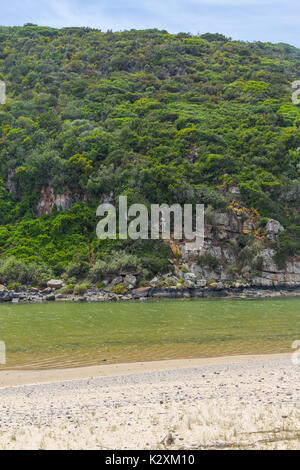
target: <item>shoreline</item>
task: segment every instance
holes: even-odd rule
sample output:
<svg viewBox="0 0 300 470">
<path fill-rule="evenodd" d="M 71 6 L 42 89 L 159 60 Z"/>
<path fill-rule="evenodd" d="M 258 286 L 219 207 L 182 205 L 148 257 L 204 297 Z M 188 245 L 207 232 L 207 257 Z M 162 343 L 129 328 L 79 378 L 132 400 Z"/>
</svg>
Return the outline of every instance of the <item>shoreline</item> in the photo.
<svg viewBox="0 0 300 470">
<path fill-rule="evenodd" d="M 131 289 L 125 294 L 118 294 L 106 289 L 100 290 L 95 288 L 91 288 L 84 293 L 80 294 L 61 294 L 54 288 L 36 289 L 16 291 L 11 291 L 6 288 L 1 290 L 0 285 L 0 303 L 25 304 L 43 303 L 64 302 L 101 302 L 124 301 L 133 301 L 137 300 L 142 301 L 161 300 L 170 299 L 172 300 L 179 299 L 263 299 L 278 297 L 283 298 L 300 296 L 300 284 L 286 285 L 260 286 L 250 285 L 210 287 L 185 287 L 181 288 L 173 287 L 166 287 L 162 288 L 154 287 L 143 287 Z"/>
<path fill-rule="evenodd" d="M 291 353 L 275 353 L 270 354 L 222 356 L 218 357 L 165 360 L 155 361 L 111 364 L 73 368 L 37 370 L 0 370 L 0 389 L 30 385 L 47 384 L 99 378 L 104 377 L 113 377 L 134 375 L 138 374 L 169 371 L 173 370 L 188 369 L 210 366 L 241 364 L 266 361 L 274 359 L 287 359 L 291 357 Z"/>
</svg>

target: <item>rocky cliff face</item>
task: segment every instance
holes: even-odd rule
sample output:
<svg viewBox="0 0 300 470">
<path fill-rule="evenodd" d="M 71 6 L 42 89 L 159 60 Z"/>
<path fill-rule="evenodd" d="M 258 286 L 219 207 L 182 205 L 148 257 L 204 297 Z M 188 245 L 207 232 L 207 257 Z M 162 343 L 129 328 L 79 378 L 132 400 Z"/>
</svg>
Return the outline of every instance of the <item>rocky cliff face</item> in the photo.
<svg viewBox="0 0 300 470">
<path fill-rule="evenodd" d="M 73 202 L 71 197 L 69 194 L 65 194 L 55 195 L 53 189 L 49 186 L 44 186 L 41 191 L 39 201 L 37 205 L 37 216 L 40 217 L 46 214 L 46 215 L 50 214 L 55 204 L 57 208 L 61 208 L 62 210 L 66 210 L 70 208 Z"/>
<path fill-rule="evenodd" d="M 212 220 L 205 223 L 205 239 L 203 248 L 198 253 L 191 253 L 187 247 L 187 241 L 176 246 L 180 252 L 183 261 L 182 265 L 175 261 L 175 272 L 180 275 L 180 271 L 187 271 L 195 276 L 195 280 L 203 279 L 210 282 L 221 282 L 225 284 L 240 283 L 245 283 L 253 285 L 270 287 L 283 285 L 294 286 L 300 284 L 300 257 L 287 260 L 285 268 L 281 269 L 277 266 L 274 260 L 275 250 L 269 246 L 269 242 L 277 242 L 279 233 L 285 228 L 277 221 L 270 218 L 264 229 L 259 229 L 257 217 L 253 214 L 246 214 L 237 208 L 233 208 L 234 210 L 228 213 L 215 213 Z"/>
<path fill-rule="evenodd" d="M 226 285 L 243 283 L 266 287 L 300 285 L 300 257 L 296 257 L 287 261 L 284 268 L 279 268 L 274 261 L 275 250 L 270 246 L 270 242 L 276 242 L 280 233 L 285 228 L 277 221 L 271 218 L 263 229 L 259 228 L 258 217 L 256 213 L 240 206 L 239 203 L 234 203 L 227 212 L 214 212 L 206 216 L 205 229 L 205 239 L 203 247 L 198 253 L 191 253 L 188 249 L 188 242 L 177 243 L 171 240 L 170 245 L 175 257 L 174 266 L 176 277 L 185 281 L 186 285 L 191 287 L 209 283 L 222 283 Z M 37 217 L 50 213 L 55 205 L 63 210 L 68 210 L 74 201 L 69 194 L 54 195 L 54 189 L 49 186 L 44 186 L 41 191 L 40 198 L 37 207 Z M 100 202 L 112 202 L 112 194 Z M 231 192 L 236 195 L 239 188 L 231 187 Z"/>
<path fill-rule="evenodd" d="M 87 202 L 86 195 L 80 195 L 72 194 L 68 192 L 61 194 L 55 194 L 54 189 L 50 186 L 43 186 L 40 193 L 40 197 L 37 205 L 36 210 L 37 217 L 41 217 L 43 215 L 49 215 L 56 204 L 57 209 L 61 209 L 64 211 L 69 209 L 74 202 Z M 99 199 L 99 204 L 106 203 L 113 203 L 113 190 L 107 195 L 101 195 Z"/>
</svg>

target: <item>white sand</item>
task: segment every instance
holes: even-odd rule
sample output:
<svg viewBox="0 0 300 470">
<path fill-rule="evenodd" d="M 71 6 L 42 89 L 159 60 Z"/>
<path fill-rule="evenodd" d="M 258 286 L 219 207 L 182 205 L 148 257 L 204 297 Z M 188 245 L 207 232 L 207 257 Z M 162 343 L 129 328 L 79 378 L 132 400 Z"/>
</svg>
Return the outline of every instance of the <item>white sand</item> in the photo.
<svg viewBox="0 0 300 470">
<path fill-rule="evenodd" d="M 292 364 L 290 356 L 275 355 L 266 357 L 243 356 L 239 357 L 173 361 L 138 364 L 125 364 L 55 371 L 0 371 L 0 382 L 0 449 L 162 449 L 166 447 L 165 436 L 171 432 L 174 442 L 167 447 L 173 449 L 223 448 L 300 449 L 300 367 Z M 31 385 L 17 385 L 32 382 L 50 382 Z"/>
</svg>

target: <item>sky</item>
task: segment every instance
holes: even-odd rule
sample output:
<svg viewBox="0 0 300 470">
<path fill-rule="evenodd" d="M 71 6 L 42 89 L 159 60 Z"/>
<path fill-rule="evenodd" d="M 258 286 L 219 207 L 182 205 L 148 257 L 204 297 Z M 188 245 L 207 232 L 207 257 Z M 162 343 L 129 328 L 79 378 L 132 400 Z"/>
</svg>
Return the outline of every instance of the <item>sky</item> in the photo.
<svg viewBox="0 0 300 470">
<path fill-rule="evenodd" d="M 22 25 L 29 22 L 52 27 L 81 26 L 87 26 L 100 29 L 104 31 L 109 30 L 118 31 L 126 29 L 140 29 L 155 28 L 167 30 L 171 33 L 188 32 L 195 34 L 209 32 L 214 33 L 218 32 L 234 39 L 253 41 L 285 42 L 300 47 L 299 23 L 300 19 L 300 0 L 149 0 L 4 0 L 0 0 L 2 4 L 0 8 L 0 25 Z"/>
</svg>

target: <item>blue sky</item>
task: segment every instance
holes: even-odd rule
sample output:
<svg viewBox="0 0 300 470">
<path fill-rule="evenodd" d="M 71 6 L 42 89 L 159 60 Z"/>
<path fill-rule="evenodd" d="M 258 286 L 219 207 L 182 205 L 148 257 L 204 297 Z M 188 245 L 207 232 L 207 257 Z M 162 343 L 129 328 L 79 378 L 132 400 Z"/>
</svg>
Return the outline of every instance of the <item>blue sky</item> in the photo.
<svg viewBox="0 0 300 470">
<path fill-rule="evenodd" d="M 236 39 L 251 41 L 257 40 L 275 42 L 286 42 L 300 47 L 299 23 L 300 19 L 300 0 L 150 0 L 10 0 L 1 5 L 0 16 L 0 25 L 22 25 L 28 22 L 56 27 L 71 26 L 88 26 L 98 28 L 104 31 L 111 29 L 115 31 L 134 28 L 138 29 L 153 28 L 166 29 L 170 32 L 174 33 L 182 31 L 194 33 L 219 32 Z"/>
</svg>

